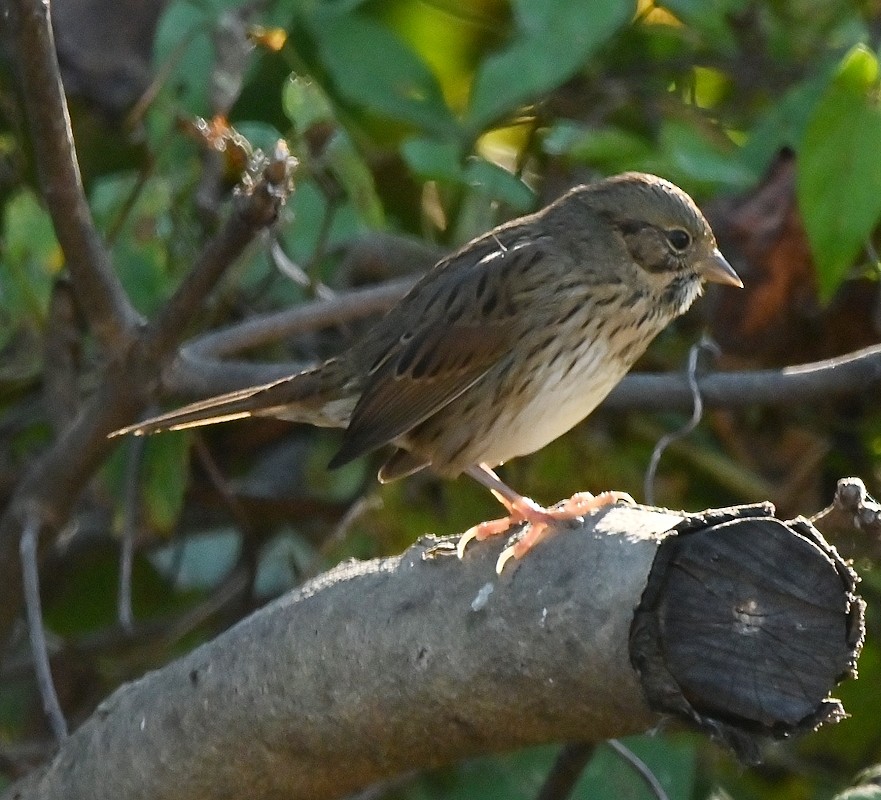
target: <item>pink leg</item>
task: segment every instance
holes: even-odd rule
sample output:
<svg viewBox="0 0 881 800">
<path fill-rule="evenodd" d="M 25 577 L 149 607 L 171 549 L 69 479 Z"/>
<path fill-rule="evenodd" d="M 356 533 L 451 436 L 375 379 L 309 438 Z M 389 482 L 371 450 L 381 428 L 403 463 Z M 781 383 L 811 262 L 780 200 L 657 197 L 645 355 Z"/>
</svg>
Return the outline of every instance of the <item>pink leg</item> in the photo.
<svg viewBox="0 0 881 800">
<path fill-rule="evenodd" d="M 580 517 L 602 507 L 622 501 L 633 503 L 629 494 L 618 492 L 604 492 L 596 496 L 586 492 L 577 493 L 567 500 L 549 509 L 544 508 L 533 501 L 517 493 L 501 481 L 489 467 L 483 464 L 468 469 L 469 475 L 488 488 L 509 511 L 510 516 L 481 523 L 466 531 L 458 542 L 457 553 L 462 559 L 467 544 L 473 539 L 480 541 L 508 530 L 511 526 L 524 522 L 529 523 L 530 528 L 518 542 L 506 548 L 497 560 L 496 571 L 500 574 L 506 562 L 511 558 L 521 558 L 544 537 L 554 522 Z"/>
</svg>

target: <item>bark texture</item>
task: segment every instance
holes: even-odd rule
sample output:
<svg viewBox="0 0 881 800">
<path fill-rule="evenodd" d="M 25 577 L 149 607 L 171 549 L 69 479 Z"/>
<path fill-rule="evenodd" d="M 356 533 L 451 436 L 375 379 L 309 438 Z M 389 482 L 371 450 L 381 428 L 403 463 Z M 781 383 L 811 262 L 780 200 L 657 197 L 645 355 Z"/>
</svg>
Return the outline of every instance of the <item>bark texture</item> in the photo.
<svg viewBox="0 0 881 800">
<path fill-rule="evenodd" d="M 556 741 L 597 741 L 642 731 L 659 721 L 646 704 L 639 676 L 630 663 L 634 611 L 640 604 L 659 549 L 674 527 L 695 524 L 693 517 L 641 508 L 615 507 L 561 529 L 498 578 L 493 570 L 503 540 L 473 544 L 460 563 L 451 540 L 424 539 L 397 558 L 344 565 L 275 602 L 187 656 L 116 691 L 63 745 L 53 761 L 10 788 L 4 798 L 115 798 L 274 798 L 319 800 L 341 797 L 372 782 L 409 770 L 432 767 L 479 754 Z M 840 627 L 848 625 L 843 602 Z M 739 624 L 735 614 L 724 635 Z M 817 548 L 818 562 L 829 558 Z M 751 669 L 740 660 L 739 673 Z"/>
</svg>

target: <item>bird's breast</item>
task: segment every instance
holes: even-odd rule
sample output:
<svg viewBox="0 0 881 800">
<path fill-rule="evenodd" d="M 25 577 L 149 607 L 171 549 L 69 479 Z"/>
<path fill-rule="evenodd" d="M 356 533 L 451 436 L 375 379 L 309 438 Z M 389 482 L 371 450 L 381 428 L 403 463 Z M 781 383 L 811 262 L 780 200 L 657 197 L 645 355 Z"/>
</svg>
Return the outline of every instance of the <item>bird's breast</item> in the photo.
<svg viewBox="0 0 881 800">
<path fill-rule="evenodd" d="M 607 343 L 600 341 L 582 342 L 567 352 L 563 347 L 556 353 L 548 354 L 545 364 L 535 364 L 530 390 L 523 393 L 521 402 L 512 402 L 499 409 L 494 435 L 490 437 L 487 456 L 484 460 L 490 463 L 499 463 L 540 449 L 569 430 L 590 414 L 620 380 L 629 366 L 612 353 Z"/>
<path fill-rule="evenodd" d="M 592 412 L 623 377 L 658 332 L 666 325 L 672 314 L 661 313 L 650 296 L 642 296 L 620 306 L 613 314 L 600 314 L 587 303 L 563 325 L 558 326 L 557 334 L 550 345 L 519 365 L 520 383 L 512 382 L 506 400 L 497 404 L 492 430 L 484 439 L 486 452 L 481 460 L 491 464 L 496 464 L 540 449 L 572 428 Z"/>
</svg>

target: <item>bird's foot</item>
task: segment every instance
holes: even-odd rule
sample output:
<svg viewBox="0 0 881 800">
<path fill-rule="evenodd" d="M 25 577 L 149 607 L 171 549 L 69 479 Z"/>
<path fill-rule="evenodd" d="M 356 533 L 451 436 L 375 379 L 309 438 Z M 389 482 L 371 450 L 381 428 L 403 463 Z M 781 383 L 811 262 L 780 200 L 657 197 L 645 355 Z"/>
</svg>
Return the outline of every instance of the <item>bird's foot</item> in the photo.
<svg viewBox="0 0 881 800">
<path fill-rule="evenodd" d="M 518 541 L 504 549 L 497 560 L 496 571 L 500 575 L 508 560 L 521 558 L 546 536 L 549 529 L 557 522 L 581 517 L 603 507 L 619 502 L 634 503 L 633 498 L 625 492 L 607 491 L 595 496 L 587 492 L 580 492 L 550 508 L 545 508 L 523 496 L 510 500 L 497 496 L 509 510 L 509 516 L 480 523 L 464 533 L 457 544 L 457 552 L 460 559 L 464 556 L 465 547 L 473 540 L 480 541 L 507 531 L 512 527 L 525 522 L 530 527 Z"/>
</svg>

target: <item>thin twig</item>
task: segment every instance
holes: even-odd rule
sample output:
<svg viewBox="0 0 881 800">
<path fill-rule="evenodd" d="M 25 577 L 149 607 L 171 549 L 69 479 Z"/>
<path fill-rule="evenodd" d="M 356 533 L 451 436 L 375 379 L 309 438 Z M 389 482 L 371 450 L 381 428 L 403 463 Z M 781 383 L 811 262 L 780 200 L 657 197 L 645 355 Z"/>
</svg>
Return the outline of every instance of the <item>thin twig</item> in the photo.
<svg viewBox="0 0 881 800">
<path fill-rule="evenodd" d="M 258 231 L 274 223 L 291 187 L 292 172 L 296 163 L 287 153 L 282 141 L 267 164 L 261 180 L 248 191 L 239 193 L 235 199 L 236 209 L 219 232 L 206 244 L 195 264 L 149 326 L 146 337 L 147 347 L 159 354 L 167 354 L 180 340 L 182 331 L 231 263 L 239 257 Z"/>
<path fill-rule="evenodd" d="M 658 800 L 670 800 L 664 789 L 654 774 L 645 762 L 617 739 L 610 739 L 607 743 L 610 747 L 632 766 Z"/>
<path fill-rule="evenodd" d="M 220 357 L 265 345 L 276 341 L 280 338 L 344 324 L 387 311 L 414 285 L 416 278 L 398 279 L 373 286 L 337 294 L 334 298 L 310 302 L 294 308 L 253 317 L 240 323 L 202 335 L 184 344 L 181 350 L 183 357 Z"/>
<path fill-rule="evenodd" d="M 176 69 L 197 36 L 204 32 L 206 25 L 202 23 L 192 28 L 178 43 L 162 64 L 158 68 L 150 84 L 126 116 L 125 125 L 127 129 L 132 130 L 141 124 L 149 108 L 153 103 L 161 90 L 167 83 L 172 73 Z"/>
<path fill-rule="evenodd" d="M 256 530 L 248 514 L 240 500 L 221 471 L 203 436 L 197 434 L 193 437 L 195 452 L 211 483 L 217 491 L 239 530 L 242 537 L 242 546 L 240 562 L 245 567 L 248 577 L 246 589 L 247 597 L 252 597 L 254 592 L 254 584 L 257 578 L 259 541 Z"/>
<path fill-rule="evenodd" d="M 327 566 L 326 560 L 334 547 L 338 546 L 344 543 L 353 525 L 366 514 L 380 509 L 384 506 L 381 497 L 376 493 L 369 493 L 360 496 L 351 504 L 318 547 L 314 558 L 308 568 L 302 571 L 303 579 L 314 577 Z"/>
<path fill-rule="evenodd" d="M 116 656 L 137 651 L 163 652 L 173 647 L 199 627 L 226 610 L 247 592 L 251 583 L 250 572 L 243 564 L 237 564 L 211 589 L 210 593 L 190 608 L 173 615 L 137 622 L 131 631 L 125 631 L 116 625 L 87 633 L 75 641 L 66 641 L 64 645 L 53 648 L 53 652 L 72 651 L 79 658 Z M 32 672 L 34 661 L 32 654 L 22 654 L 6 660 L 0 670 L 0 680 L 7 681 L 20 678 Z M 155 656 L 150 656 L 149 663 L 155 663 Z"/>
<path fill-rule="evenodd" d="M 238 603 L 251 589 L 253 581 L 252 571 L 247 565 L 237 564 L 230 571 L 205 599 L 176 618 L 172 624 L 165 626 L 160 638 L 165 649 L 175 644 L 205 622 L 222 612 L 233 603 Z"/>
<path fill-rule="evenodd" d="M 774 496 L 775 484 L 759 475 L 754 469 L 724 452 L 700 446 L 701 445 L 687 439 L 673 442 L 666 451 L 675 456 L 692 470 L 701 475 L 704 480 L 714 483 L 734 497 L 754 499 L 766 499 Z M 646 415 L 635 415 L 627 421 L 627 433 L 647 442 L 657 442 L 666 432 L 660 424 Z"/>
<path fill-rule="evenodd" d="M 138 171 L 135 181 L 106 231 L 106 239 L 108 247 L 112 247 L 123 230 L 149 182 L 156 170 L 157 160 L 152 151 L 143 165 Z M 155 150 L 160 151 L 166 147 L 174 133 L 174 129 L 169 129 Z"/>
<path fill-rule="evenodd" d="M 328 300 L 336 297 L 336 292 L 322 282 L 315 280 L 298 264 L 288 256 L 277 236 L 272 236 L 268 252 L 271 260 L 276 269 L 297 285 L 313 291 L 316 297 L 323 300 Z"/>
<path fill-rule="evenodd" d="M 563 746 L 558 755 L 535 800 L 566 800 L 571 794 L 578 782 L 584 770 L 590 761 L 596 749 L 596 745 L 592 743 L 572 742 Z"/>
<path fill-rule="evenodd" d="M 0 585 L 0 652 L 4 651 L 15 619 L 21 606 L 22 576 L 16 556 L 21 533 L 20 520 L 34 508 L 39 515 L 39 550 L 50 543 L 67 518 L 81 490 L 117 443 L 107 438 L 109 433 L 132 420 L 144 405 L 154 399 L 158 373 L 181 339 L 187 325 L 210 291 L 255 235 L 275 219 L 290 190 L 291 161 L 286 152 L 278 151 L 267 164 L 262 177 L 249 191 L 238 196 L 233 213 L 215 237 L 207 243 L 190 273 L 156 320 L 119 359 L 106 361 L 103 376 L 75 419 L 32 465 L 19 482 L 0 517 L 0 562 L 9 566 Z"/>
<path fill-rule="evenodd" d="M 195 453 L 207 475 L 210 482 L 218 492 L 225 506 L 244 536 L 248 538 L 253 538 L 255 534 L 254 528 L 242 504 L 230 486 L 228 481 L 222 473 L 205 441 L 203 436 L 196 434 L 193 439 Z"/>
<path fill-rule="evenodd" d="M 689 435 L 701 421 L 703 414 L 703 402 L 697 380 L 697 369 L 699 356 L 702 351 L 707 351 L 718 357 L 719 349 L 716 344 L 707 338 L 703 338 L 700 342 L 690 348 L 687 366 L 687 378 L 693 401 L 693 408 L 691 418 L 678 429 L 667 433 L 658 440 L 653 451 L 644 479 L 644 497 L 649 505 L 655 505 L 654 486 L 657 470 L 661 457 L 670 444 Z"/>
<path fill-rule="evenodd" d="M 37 548 L 39 523 L 36 515 L 29 515 L 23 527 L 19 546 L 24 589 L 25 605 L 31 649 L 36 677 L 44 711 L 55 739 L 61 743 L 68 735 L 67 724 L 57 696 L 52 677 L 42 616 L 37 561 Z"/>
<path fill-rule="evenodd" d="M 146 443 L 143 437 L 131 439 L 128 448 L 125 475 L 124 504 L 124 516 L 119 561 L 118 618 L 121 627 L 128 633 L 133 632 L 134 622 L 131 589 L 134 545 L 139 519 L 139 498 L 140 478 Z"/>
<path fill-rule="evenodd" d="M 305 363 L 256 363 L 222 360 L 222 356 L 276 341 L 280 338 L 327 327 L 334 327 L 387 310 L 412 287 L 415 279 L 398 280 L 338 295 L 332 299 L 305 304 L 292 309 L 254 317 L 241 323 L 200 336 L 185 344 L 180 350 L 177 358 L 163 376 L 163 387 L 167 393 L 204 396 L 267 381 L 297 372 L 310 365 Z"/>
</svg>

